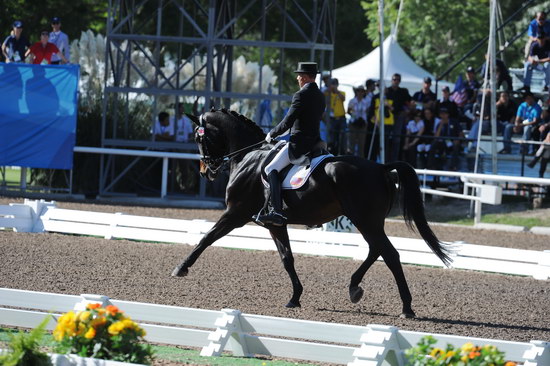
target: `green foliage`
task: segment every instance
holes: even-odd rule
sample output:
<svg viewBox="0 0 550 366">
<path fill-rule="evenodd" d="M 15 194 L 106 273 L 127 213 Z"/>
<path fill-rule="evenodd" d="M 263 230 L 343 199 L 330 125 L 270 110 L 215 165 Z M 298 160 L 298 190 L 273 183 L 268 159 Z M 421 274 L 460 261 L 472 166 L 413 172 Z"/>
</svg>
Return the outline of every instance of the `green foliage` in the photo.
<svg viewBox="0 0 550 366">
<path fill-rule="evenodd" d="M 505 362 L 504 353 L 498 350 L 495 346 L 487 345 L 482 347 L 473 345 L 472 343 L 467 343 L 457 349 L 448 343 L 445 349 L 434 347 L 437 342 L 435 338 L 431 336 L 425 336 L 419 342 L 416 347 L 412 347 L 405 352 L 408 366 L 445 366 L 449 365 L 458 366 L 515 366 L 515 362 Z"/>
<path fill-rule="evenodd" d="M 28 333 L 21 331 L 17 335 L 8 334 L 10 339 L 9 346 L 9 352 L 6 354 L 0 355 L 0 364 L 6 366 L 42 366 L 51 365 L 50 357 L 45 353 L 40 350 L 40 343 L 44 335 L 45 328 L 50 320 L 51 316 L 47 316 L 39 325 L 37 328 Z"/>
<path fill-rule="evenodd" d="M 450 61 L 457 60 L 480 40 L 488 34 L 489 28 L 488 16 L 489 12 L 489 0 L 470 0 L 445 2 L 434 0 L 405 0 L 399 22 L 398 41 L 404 49 L 418 64 L 437 75 L 446 70 Z M 367 0 L 361 2 L 369 21 L 369 25 L 366 30 L 367 35 L 374 45 L 378 45 L 378 0 Z M 397 18 L 400 0 L 386 0 L 385 5 L 384 33 L 387 37 Z M 485 49 L 481 50 L 465 62 L 480 65 Z M 453 76 L 465 69 L 459 67 Z"/>
</svg>

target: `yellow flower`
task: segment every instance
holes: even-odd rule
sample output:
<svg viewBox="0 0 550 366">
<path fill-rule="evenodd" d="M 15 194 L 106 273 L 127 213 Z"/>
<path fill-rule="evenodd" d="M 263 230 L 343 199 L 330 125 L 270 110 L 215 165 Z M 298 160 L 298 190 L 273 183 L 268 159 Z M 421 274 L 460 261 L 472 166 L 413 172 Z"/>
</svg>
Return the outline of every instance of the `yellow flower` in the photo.
<svg viewBox="0 0 550 366">
<path fill-rule="evenodd" d="M 465 352 L 470 352 L 474 347 L 473 343 L 469 342 L 465 344 L 461 347 L 461 350 Z"/>
<path fill-rule="evenodd" d="M 79 321 L 82 322 L 87 322 L 91 315 L 91 312 L 87 311 L 83 311 L 79 313 Z"/>
<path fill-rule="evenodd" d="M 469 359 L 468 355 L 465 355 L 461 357 L 461 361 L 465 363 L 467 363 Z"/>
<path fill-rule="evenodd" d="M 91 326 L 85 334 L 84 337 L 88 339 L 90 339 L 94 338 L 96 334 L 96 330 L 92 327 Z"/>
<path fill-rule="evenodd" d="M 445 353 L 443 352 L 445 351 L 439 348 L 435 348 L 431 351 L 430 356 L 434 357 L 438 357 L 438 355 Z"/>
<path fill-rule="evenodd" d="M 108 333 L 112 335 L 117 335 L 124 329 L 124 325 L 123 322 L 119 321 L 117 321 L 109 326 L 108 329 Z"/>
<path fill-rule="evenodd" d="M 445 356 L 446 360 L 448 358 L 452 358 L 456 353 L 455 351 L 448 351 Z"/>
</svg>

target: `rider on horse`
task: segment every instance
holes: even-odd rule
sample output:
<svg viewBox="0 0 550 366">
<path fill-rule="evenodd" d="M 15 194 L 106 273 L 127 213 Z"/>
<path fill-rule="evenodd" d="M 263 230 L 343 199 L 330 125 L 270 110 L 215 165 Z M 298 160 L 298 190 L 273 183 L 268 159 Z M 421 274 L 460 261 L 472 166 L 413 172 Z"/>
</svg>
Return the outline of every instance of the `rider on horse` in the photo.
<svg viewBox="0 0 550 366">
<path fill-rule="evenodd" d="M 294 94 L 290 108 L 284 119 L 268 133 L 265 140 L 270 143 L 272 139 L 283 134 L 290 129 L 290 141 L 277 154 L 274 158 L 265 168 L 270 188 L 270 197 L 272 209 L 268 214 L 263 214 L 253 218 L 263 224 L 269 224 L 277 226 L 282 226 L 286 224 L 286 218 L 282 213 L 281 181 L 278 173 L 289 164 L 300 165 L 309 165 L 312 152 L 320 140 L 319 124 L 326 105 L 324 95 L 319 89 L 315 81 L 316 76 L 319 72 L 315 62 L 300 62 L 296 71 L 300 90 Z"/>
</svg>

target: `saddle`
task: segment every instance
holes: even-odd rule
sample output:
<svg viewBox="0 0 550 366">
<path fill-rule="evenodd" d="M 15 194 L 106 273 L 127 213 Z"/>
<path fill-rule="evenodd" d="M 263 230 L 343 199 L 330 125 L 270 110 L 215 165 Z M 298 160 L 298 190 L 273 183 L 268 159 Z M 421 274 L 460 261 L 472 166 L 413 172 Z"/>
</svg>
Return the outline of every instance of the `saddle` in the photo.
<svg viewBox="0 0 550 366">
<path fill-rule="evenodd" d="M 325 159 L 334 156 L 326 150 L 326 144 L 324 141 L 320 141 L 315 147 L 312 152 L 310 165 L 304 166 L 290 164 L 279 173 L 279 176 L 283 190 L 293 190 L 301 188 L 307 181 L 316 167 Z M 262 182 L 266 188 L 269 188 L 269 184 L 267 180 L 267 176 L 265 172 L 265 167 L 272 161 L 275 156 L 287 142 L 285 141 L 279 141 L 271 150 L 263 163 L 261 167 L 262 175 Z"/>
</svg>

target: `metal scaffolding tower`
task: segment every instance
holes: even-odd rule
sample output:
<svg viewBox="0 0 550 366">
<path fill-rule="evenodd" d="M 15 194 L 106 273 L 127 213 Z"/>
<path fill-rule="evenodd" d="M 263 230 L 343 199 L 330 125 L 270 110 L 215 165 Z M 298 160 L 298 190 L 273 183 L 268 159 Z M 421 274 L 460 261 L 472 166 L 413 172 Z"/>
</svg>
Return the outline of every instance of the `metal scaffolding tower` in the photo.
<svg viewBox="0 0 550 366">
<path fill-rule="evenodd" d="M 332 70 L 335 32 L 336 0 L 109 0 L 106 39 L 106 74 L 101 132 L 101 147 L 132 148 L 151 150 L 167 149 L 183 151 L 194 151 L 194 144 L 156 141 L 151 131 L 159 109 L 168 105 L 176 111 L 180 102 L 189 107 L 194 101 L 207 111 L 211 106 L 228 108 L 234 101 L 246 99 L 255 101 L 270 100 L 280 104 L 290 100 L 296 84 L 284 81 L 292 77 L 291 71 L 298 61 L 317 61 L 322 69 Z M 121 164 L 116 155 L 105 155 L 101 162 L 99 194 L 116 194 L 116 184 L 136 166 L 141 158 L 125 158 Z M 258 90 L 245 92 L 232 90 L 234 58 L 241 54 L 253 55 L 258 64 Z M 276 69 L 277 84 L 265 89 L 261 78 L 264 64 Z M 136 120 L 146 118 L 150 123 L 145 127 L 136 124 Z M 200 196 L 205 197 L 205 184 L 201 182 Z M 135 107 L 136 102 L 142 106 L 137 114 Z"/>
</svg>

